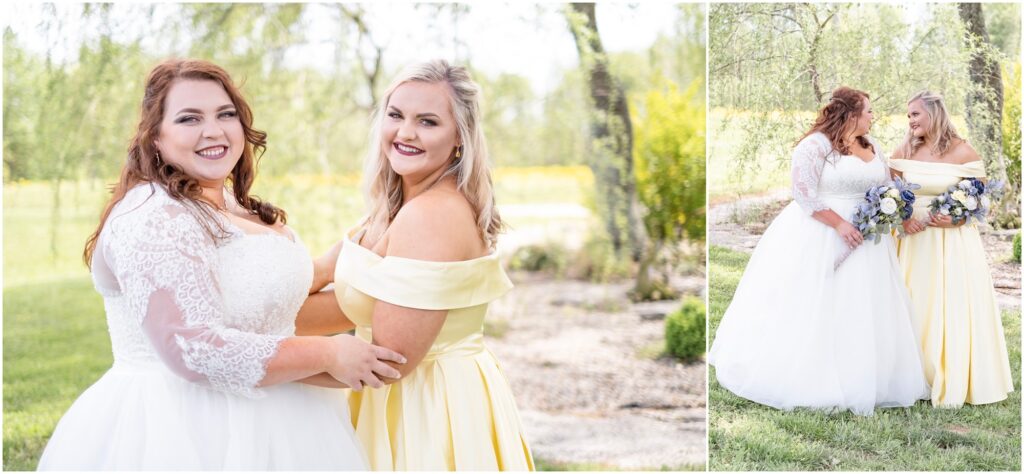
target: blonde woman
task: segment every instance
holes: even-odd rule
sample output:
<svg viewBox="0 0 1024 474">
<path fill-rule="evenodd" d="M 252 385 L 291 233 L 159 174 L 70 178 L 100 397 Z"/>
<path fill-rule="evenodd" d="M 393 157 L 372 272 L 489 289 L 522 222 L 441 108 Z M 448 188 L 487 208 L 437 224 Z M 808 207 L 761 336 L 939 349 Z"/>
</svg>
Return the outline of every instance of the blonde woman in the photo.
<svg viewBox="0 0 1024 474">
<path fill-rule="evenodd" d="M 313 295 L 306 305 L 300 330 L 313 333 L 345 330 L 355 326 L 357 336 L 405 354 L 409 363 L 394 366 L 402 373 L 402 379 L 382 389 L 351 393 L 350 404 L 353 423 L 373 470 L 533 470 L 533 462 L 509 385 L 493 355 L 484 347 L 482 330 L 488 304 L 512 288 L 494 250 L 502 223 L 495 206 L 486 145 L 480 122 L 479 89 L 465 69 L 438 60 L 408 67 L 386 91 L 375 116 L 363 181 L 370 212 L 361 225 L 346 235 L 337 261 L 333 302 L 329 291 Z"/>
<path fill-rule="evenodd" d="M 965 404 L 985 404 L 1004 400 L 1013 389 L 1010 367 L 1000 315 L 981 237 L 975 224 L 953 224 L 949 216 L 932 216 L 928 210 L 929 202 L 962 179 L 968 177 L 985 178 L 984 165 L 975 150 L 956 133 L 941 96 L 923 90 L 908 101 L 908 130 L 905 140 L 893 154 L 890 166 L 894 173 L 922 186 L 918 193 L 913 218 L 904 224 L 909 235 L 899 241 L 898 254 L 902 275 L 908 288 L 914 309 L 915 327 L 918 332 L 925 371 L 932 388 L 931 399 L 934 406 L 956 408 Z"/>
</svg>

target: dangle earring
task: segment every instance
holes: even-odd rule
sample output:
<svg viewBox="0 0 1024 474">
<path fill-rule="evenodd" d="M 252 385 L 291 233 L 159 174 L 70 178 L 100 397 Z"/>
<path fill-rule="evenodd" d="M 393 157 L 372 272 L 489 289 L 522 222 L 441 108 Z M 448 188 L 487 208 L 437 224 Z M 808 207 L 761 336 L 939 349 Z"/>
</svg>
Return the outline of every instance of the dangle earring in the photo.
<svg viewBox="0 0 1024 474">
<path fill-rule="evenodd" d="M 461 158 L 462 145 L 456 147 L 455 155 L 454 155 L 456 159 Z"/>
</svg>

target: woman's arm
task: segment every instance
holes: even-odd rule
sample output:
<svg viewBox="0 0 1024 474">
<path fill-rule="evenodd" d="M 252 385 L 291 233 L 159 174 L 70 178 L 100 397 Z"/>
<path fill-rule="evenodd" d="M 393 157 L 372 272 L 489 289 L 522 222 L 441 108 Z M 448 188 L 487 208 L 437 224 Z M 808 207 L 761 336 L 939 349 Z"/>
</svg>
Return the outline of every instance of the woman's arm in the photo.
<svg viewBox="0 0 1024 474">
<path fill-rule="evenodd" d="M 791 173 L 792 191 L 794 199 L 802 209 L 815 219 L 833 228 L 851 248 L 855 248 L 863 242 L 863 237 L 855 227 L 832 210 L 823 202 L 819 199 L 817 188 L 824 165 L 826 156 L 831 152 L 832 148 L 827 139 L 813 134 L 801 141 L 793 152 Z"/>
<path fill-rule="evenodd" d="M 126 219 L 119 219 L 100 246 L 102 260 L 98 263 L 112 270 L 131 309 L 153 349 L 168 369 L 186 380 L 244 396 L 257 396 L 259 387 L 298 380 L 323 372 L 355 387 L 381 384 L 374 372 L 388 377 L 396 375 L 394 370 L 378 359 L 400 361 L 402 357 L 392 351 L 371 345 L 347 335 L 332 337 L 292 337 L 243 331 L 224 325 L 224 310 L 218 275 L 214 270 L 218 258 L 215 243 L 194 216 L 178 202 L 163 204 L 155 200 Z"/>
<path fill-rule="evenodd" d="M 967 141 L 961 141 L 952 149 L 949 157 L 951 161 L 961 165 L 977 161 L 981 159 L 974 148 Z M 942 228 L 957 228 L 967 223 L 966 219 L 958 223 L 954 223 L 951 217 L 939 214 L 932 214 L 928 224 L 931 226 Z M 983 178 L 978 178 L 984 181 L 987 181 Z"/>
<path fill-rule="evenodd" d="M 337 260 L 345 239 L 341 239 L 331 249 L 321 256 L 313 259 L 314 269 L 314 275 L 309 294 L 314 294 L 320 291 L 334 281 L 334 273 Z"/>
<path fill-rule="evenodd" d="M 299 311 L 296 320 L 296 335 L 302 336 L 334 334 L 349 331 L 355 328 L 355 324 L 349 320 L 340 307 L 333 288 L 315 293 L 308 296 Z"/>
<path fill-rule="evenodd" d="M 437 189 L 419 196 L 407 203 L 396 217 L 389 232 L 386 255 L 421 260 L 443 262 L 461 261 L 480 256 L 487 252 L 476 225 L 472 211 L 464 197 L 454 191 Z M 400 306 L 378 300 L 373 311 L 373 342 L 401 353 L 407 357 L 408 362 L 402 366 L 394 366 L 403 376 L 414 370 L 429 351 L 446 320 L 448 310 L 425 310 Z"/>
</svg>

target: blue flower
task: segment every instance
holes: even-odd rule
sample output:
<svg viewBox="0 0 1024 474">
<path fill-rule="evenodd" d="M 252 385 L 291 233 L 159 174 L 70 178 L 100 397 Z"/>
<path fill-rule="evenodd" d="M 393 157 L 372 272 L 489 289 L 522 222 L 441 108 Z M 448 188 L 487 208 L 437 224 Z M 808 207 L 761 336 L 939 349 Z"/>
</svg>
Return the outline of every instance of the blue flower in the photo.
<svg viewBox="0 0 1024 474">
<path fill-rule="evenodd" d="M 902 190 L 901 195 L 902 199 L 909 205 L 914 203 L 916 199 L 915 195 L 912 191 L 908 190 Z"/>
</svg>

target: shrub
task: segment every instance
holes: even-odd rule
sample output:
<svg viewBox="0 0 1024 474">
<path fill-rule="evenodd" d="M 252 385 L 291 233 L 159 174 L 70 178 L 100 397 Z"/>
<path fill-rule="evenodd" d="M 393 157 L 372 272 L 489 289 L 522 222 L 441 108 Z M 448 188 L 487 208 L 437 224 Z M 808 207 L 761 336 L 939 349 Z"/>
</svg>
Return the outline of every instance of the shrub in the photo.
<svg viewBox="0 0 1024 474">
<path fill-rule="evenodd" d="M 533 272 L 547 272 L 557 276 L 562 276 L 568 264 L 568 251 L 559 243 L 552 242 L 544 245 L 528 245 L 518 248 L 510 259 L 509 268 L 513 270 L 523 270 Z"/>
<path fill-rule="evenodd" d="M 700 298 L 690 296 L 685 299 L 682 308 L 676 312 L 669 314 L 666 318 L 665 336 L 666 342 L 666 352 L 680 359 L 691 359 L 703 355 L 706 349 L 706 308 L 704 303 Z"/>
<path fill-rule="evenodd" d="M 568 263 L 568 277 L 600 283 L 631 277 L 631 262 L 628 257 L 621 257 L 617 255 L 610 240 L 604 235 L 600 233 L 591 234 L 581 248 L 576 252 Z"/>
<path fill-rule="evenodd" d="M 1021 235 L 1019 232 L 1014 236 L 1013 243 L 1013 255 L 1014 261 L 1021 263 Z"/>
</svg>

